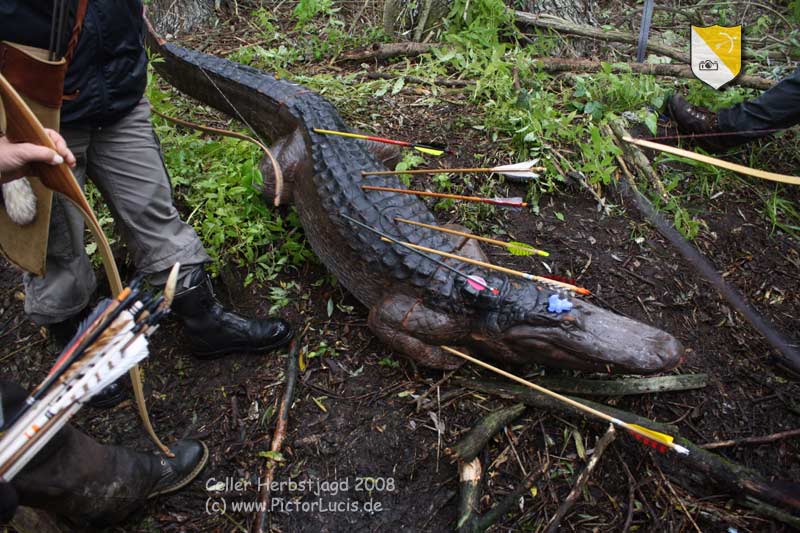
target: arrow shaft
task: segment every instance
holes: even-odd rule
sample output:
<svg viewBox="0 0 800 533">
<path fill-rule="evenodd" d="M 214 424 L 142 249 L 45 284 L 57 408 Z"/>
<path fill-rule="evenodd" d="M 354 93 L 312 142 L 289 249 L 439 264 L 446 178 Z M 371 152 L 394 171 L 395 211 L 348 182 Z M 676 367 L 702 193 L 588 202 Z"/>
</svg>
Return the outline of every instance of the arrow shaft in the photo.
<svg viewBox="0 0 800 533">
<path fill-rule="evenodd" d="M 545 171 L 546 167 L 530 167 L 514 170 L 510 169 L 502 170 L 500 168 L 488 167 L 460 167 L 458 168 L 430 169 L 418 169 L 398 171 L 397 170 L 375 171 L 362 171 L 362 176 L 374 176 L 389 175 L 410 174 L 414 175 L 423 174 L 436 174 L 459 173 L 479 173 L 486 172 L 503 174 L 506 170 L 509 172 L 526 172 Z"/>
<path fill-rule="evenodd" d="M 575 286 L 527 273 L 500 266 L 466 257 L 430 248 L 420 245 L 408 243 L 400 243 L 425 252 L 431 253 L 488 269 L 497 271 L 529 280 L 560 287 L 581 294 L 590 294 L 587 289 Z"/>
<path fill-rule="evenodd" d="M 403 189 L 387 187 L 363 185 L 361 188 L 368 191 L 390 192 L 394 193 L 452 199 L 482 203 L 513 207 L 526 207 L 528 204 L 524 202 L 506 202 L 470 196 L 424 191 L 418 191 Z"/>
<path fill-rule="evenodd" d="M 480 241 L 508 248 L 510 244 L 503 241 L 459 231 L 448 228 L 437 226 L 400 218 L 395 218 L 396 221 L 403 223 L 426 228 L 435 231 L 454 235 L 466 238 Z M 530 250 L 535 253 L 542 252 L 530 246 Z"/>
<path fill-rule="evenodd" d="M 639 435 L 649 440 L 655 440 L 653 435 L 641 430 L 634 426 L 591 407 L 585 405 L 513 374 L 464 353 L 448 346 L 441 346 L 442 349 L 465 360 L 489 370 L 539 392 L 556 400 L 569 405 L 581 411 L 611 423 L 617 426 Z M 676 448 L 674 444 L 670 442 L 664 442 L 659 440 L 658 442 L 672 449 Z"/>
</svg>

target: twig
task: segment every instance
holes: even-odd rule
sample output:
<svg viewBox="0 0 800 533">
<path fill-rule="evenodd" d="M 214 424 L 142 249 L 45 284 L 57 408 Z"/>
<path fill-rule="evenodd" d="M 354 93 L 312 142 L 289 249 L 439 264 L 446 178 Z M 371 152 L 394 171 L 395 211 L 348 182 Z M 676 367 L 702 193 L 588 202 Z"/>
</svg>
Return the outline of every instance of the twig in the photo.
<svg viewBox="0 0 800 533">
<path fill-rule="evenodd" d="M 458 460 L 464 462 L 470 461 L 477 456 L 489 440 L 503 428 L 522 414 L 526 408 L 524 404 L 518 403 L 512 406 L 504 408 L 493 412 L 486 416 L 466 434 L 466 436 L 453 446 L 445 449 L 445 454 L 450 457 L 452 462 Z"/>
<path fill-rule="evenodd" d="M 580 496 L 590 477 L 608 445 L 615 440 L 617 434 L 614 425 L 610 424 L 606 432 L 596 445 L 592 456 L 587 465 L 578 477 L 572 489 L 566 498 L 548 524 L 546 533 L 553 533 L 557 531 L 561 522 L 566 515 Z"/>
<path fill-rule="evenodd" d="M 761 444 L 768 443 L 794 436 L 800 435 L 800 429 L 794 429 L 775 433 L 766 436 L 750 437 L 734 440 L 730 440 L 707 443 L 698 446 L 704 449 L 712 449 L 735 446 L 747 444 Z"/>
<path fill-rule="evenodd" d="M 505 497 L 503 500 L 477 520 L 475 527 L 475 531 L 482 532 L 493 525 L 511 509 L 517 505 L 520 497 L 527 493 L 536 482 L 549 468 L 549 457 L 539 469 L 533 471 L 527 476 L 516 490 Z"/>
<path fill-rule="evenodd" d="M 393 80 L 402 77 L 406 83 L 411 83 L 425 85 L 429 85 L 433 84 L 442 86 L 460 88 L 475 84 L 475 81 L 455 80 L 438 77 L 434 79 L 428 79 L 412 76 L 406 76 L 394 75 L 386 73 L 376 72 L 367 72 L 367 79 L 374 79 Z"/>
<path fill-rule="evenodd" d="M 445 374 L 440 380 L 435 383 L 425 392 L 416 399 L 416 412 L 419 412 L 421 410 L 423 401 L 433 392 L 431 391 L 437 390 L 441 385 L 452 377 L 460 368 L 460 367 Z"/>
<path fill-rule="evenodd" d="M 287 359 L 287 365 L 284 394 L 281 402 L 271 447 L 271 452 L 280 452 L 286 433 L 288 422 L 289 411 L 292 403 L 294 390 L 297 380 L 299 366 L 298 361 L 298 354 L 301 344 L 301 340 L 305 333 L 305 331 L 291 342 Z M 256 522 L 255 531 L 259 533 L 264 533 L 268 530 L 267 521 L 267 512 L 270 496 L 270 488 L 278 462 L 272 458 L 268 458 L 264 480 L 259 497 L 259 511 Z"/>
</svg>

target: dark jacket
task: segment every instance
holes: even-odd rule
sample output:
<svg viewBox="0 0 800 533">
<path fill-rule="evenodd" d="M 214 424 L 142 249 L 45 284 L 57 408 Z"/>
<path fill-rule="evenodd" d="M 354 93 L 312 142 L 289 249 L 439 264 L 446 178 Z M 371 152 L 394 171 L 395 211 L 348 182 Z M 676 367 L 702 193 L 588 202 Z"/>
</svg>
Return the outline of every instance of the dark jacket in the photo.
<svg viewBox="0 0 800 533">
<path fill-rule="evenodd" d="M 143 96 L 147 78 L 147 58 L 143 43 L 142 0 L 89 0 L 83 27 L 75 54 L 67 72 L 64 94 L 77 94 L 77 98 L 63 102 L 61 125 L 70 126 L 107 126 L 119 120 L 135 106 Z M 0 0 L 0 39 L 47 49 L 49 45 L 53 0 Z M 74 23 L 77 0 L 67 0 L 71 6 L 66 23 L 66 37 L 61 48 L 63 53 Z"/>
</svg>

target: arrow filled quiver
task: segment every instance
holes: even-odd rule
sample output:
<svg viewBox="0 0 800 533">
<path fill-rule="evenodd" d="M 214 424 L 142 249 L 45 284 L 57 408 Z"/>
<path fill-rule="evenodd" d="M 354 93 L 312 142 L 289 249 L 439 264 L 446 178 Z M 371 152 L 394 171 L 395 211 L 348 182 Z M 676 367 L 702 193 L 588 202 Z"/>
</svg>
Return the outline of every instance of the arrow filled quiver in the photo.
<svg viewBox="0 0 800 533">
<path fill-rule="evenodd" d="M 6 121 L 6 134 L 12 142 L 28 142 L 54 148 L 53 144 L 43 127 L 58 130 L 60 119 L 60 109 L 64 98 L 64 79 L 68 64 L 76 47 L 89 0 L 79 0 L 73 29 L 64 57 L 58 60 L 50 60 L 49 51 L 4 41 L 0 43 L 0 95 Z M 57 191 L 78 208 L 96 240 L 112 293 L 115 297 L 124 289 L 108 242 L 82 190 L 66 164 L 54 165 L 31 164 L 37 176 L 28 178 L 37 197 L 37 216 L 30 225 L 20 226 L 11 221 L 4 209 L 0 208 L 0 250 L 10 261 L 24 270 L 43 277 L 45 271 L 52 193 Z M 141 419 L 152 440 L 165 454 L 172 456 L 168 448 L 161 443 L 153 430 L 145 404 L 140 369 L 135 365 L 130 371 L 135 398 Z"/>
</svg>

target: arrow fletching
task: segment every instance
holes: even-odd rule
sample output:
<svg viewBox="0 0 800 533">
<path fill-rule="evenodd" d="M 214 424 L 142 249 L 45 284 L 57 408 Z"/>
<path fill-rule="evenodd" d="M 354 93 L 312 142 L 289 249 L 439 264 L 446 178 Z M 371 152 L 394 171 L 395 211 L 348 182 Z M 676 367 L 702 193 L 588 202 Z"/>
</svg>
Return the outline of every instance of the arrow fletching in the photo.
<svg viewBox="0 0 800 533">
<path fill-rule="evenodd" d="M 537 249 L 525 243 L 516 241 L 511 241 L 506 243 L 506 247 L 511 254 L 517 256 L 524 256 L 539 255 L 545 257 L 549 256 L 549 252 Z"/>
<path fill-rule="evenodd" d="M 491 172 L 501 174 L 505 176 L 514 178 L 518 180 L 526 180 L 538 178 L 539 174 L 534 171 L 540 172 L 546 170 L 545 167 L 535 166 L 539 159 L 529 161 L 506 165 L 497 166 L 490 169 Z"/>
<path fill-rule="evenodd" d="M 428 155 L 436 156 L 440 156 L 444 154 L 446 150 L 431 147 L 423 145 L 413 145 L 413 148 L 418 151 L 424 153 Z"/>
</svg>

